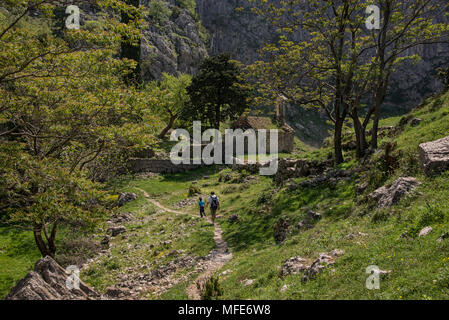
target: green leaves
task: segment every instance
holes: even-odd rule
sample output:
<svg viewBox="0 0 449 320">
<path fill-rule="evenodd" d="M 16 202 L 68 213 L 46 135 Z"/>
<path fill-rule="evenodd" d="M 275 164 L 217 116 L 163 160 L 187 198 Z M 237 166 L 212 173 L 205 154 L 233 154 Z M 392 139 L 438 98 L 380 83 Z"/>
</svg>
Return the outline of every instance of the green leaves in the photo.
<svg viewBox="0 0 449 320">
<path fill-rule="evenodd" d="M 126 168 L 126 160 L 135 151 L 146 147 L 155 141 L 154 123 L 159 119 L 148 111 L 148 93 L 137 88 L 123 84 L 123 75 L 129 74 L 136 65 L 135 61 L 117 58 L 119 45 L 125 41 L 133 42 L 140 37 L 141 10 L 123 1 L 110 0 L 104 1 L 100 0 L 96 2 L 104 11 L 98 13 L 98 20 L 95 27 L 57 32 L 56 23 L 52 14 L 59 4 L 54 1 L 45 1 L 45 16 L 40 8 L 38 16 L 27 15 L 34 2 L 20 1 L 20 7 L 6 7 L 6 19 L 0 21 L 0 115 L 0 215 L 10 223 L 24 227 L 43 226 L 57 222 L 80 222 L 91 224 L 98 220 L 105 211 L 108 203 L 102 190 L 103 186 L 92 181 L 102 181 Z M 130 18 L 127 24 L 120 22 L 119 14 L 127 14 Z"/>
<path fill-rule="evenodd" d="M 218 130 L 222 121 L 235 119 L 242 114 L 249 105 L 251 97 L 251 88 L 245 80 L 240 66 L 236 61 L 230 60 L 230 56 L 226 54 L 222 54 L 205 59 L 200 68 L 199 74 L 192 79 L 192 83 L 187 89 L 191 102 L 184 111 L 183 118 L 190 121 L 199 120 Z"/>
</svg>

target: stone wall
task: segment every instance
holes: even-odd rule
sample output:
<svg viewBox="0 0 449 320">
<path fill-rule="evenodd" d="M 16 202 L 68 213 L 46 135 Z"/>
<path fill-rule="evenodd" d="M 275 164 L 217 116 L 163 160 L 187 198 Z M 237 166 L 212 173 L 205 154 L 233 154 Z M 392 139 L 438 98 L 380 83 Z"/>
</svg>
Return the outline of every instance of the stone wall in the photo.
<svg viewBox="0 0 449 320">
<path fill-rule="evenodd" d="M 156 173 L 177 173 L 184 172 L 197 169 L 206 166 L 205 164 L 181 164 L 177 165 L 172 163 L 171 160 L 144 159 L 138 158 L 134 158 L 129 161 L 128 165 L 128 169 L 133 173 L 151 172 Z"/>
</svg>

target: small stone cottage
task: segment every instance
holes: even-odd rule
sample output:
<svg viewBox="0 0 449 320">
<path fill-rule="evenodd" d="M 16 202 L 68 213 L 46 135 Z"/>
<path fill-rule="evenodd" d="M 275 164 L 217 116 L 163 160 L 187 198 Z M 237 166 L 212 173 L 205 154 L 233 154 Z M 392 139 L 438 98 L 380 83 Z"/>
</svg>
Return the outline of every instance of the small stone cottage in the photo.
<svg viewBox="0 0 449 320">
<path fill-rule="evenodd" d="M 294 143 L 295 131 L 285 122 L 280 125 L 273 122 L 271 118 L 267 117 L 246 116 L 242 116 L 233 124 L 232 129 L 239 129 L 246 130 L 251 129 L 255 130 L 257 136 L 257 130 L 262 129 L 270 130 L 271 129 L 278 129 L 278 152 L 283 153 L 291 153 L 294 148 Z M 269 149 L 269 134 L 267 131 L 267 152 Z M 245 145 L 245 151 L 247 148 Z"/>
</svg>

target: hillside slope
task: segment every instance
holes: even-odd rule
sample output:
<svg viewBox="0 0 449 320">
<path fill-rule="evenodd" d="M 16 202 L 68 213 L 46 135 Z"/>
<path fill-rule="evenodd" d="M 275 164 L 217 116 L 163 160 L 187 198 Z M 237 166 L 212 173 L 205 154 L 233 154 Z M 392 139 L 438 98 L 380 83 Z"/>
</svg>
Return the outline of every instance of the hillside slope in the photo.
<svg viewBox="0 0 449 320">
<path fill-rule="evenodd" d="M 382 146 L 397 144 L 388 155 L 393 159 L 392 170 L 387 171 L 383 146 L 371 159 L 362 165 L 354 161 L 352 150 L 345 153 L 348 161 L 337 169 L 353 172 L 349 177 L 306 185 L 304 181 L 313 181 L 312 177 L 290 179 L 280 187 L 269 177 L 255 176 L 246 171 L 216 168 L 204 175 L 186 173 L 176 177 L 168 175 L 163 179 L 172 182 L 174 190 L 168 194 L 152 193 L 168 206 L 172 206 L 186 196 L 190 183 L 199 186 L 203 196 L 213 190 L 220 195 L 222 206 L 218 221 L 224 231 L 223 235 L 233 253 L 233 258 L 215 273 L 223 290 L 223 299 L 449 299 L 449 240 L 436 241 L 449 231 L 449 209 L 447 202 L 449 195 L 449 172 L 433 177 L 427 177 L 421 171 L 418 160 L 418 144 L 446 136 L 449 131 L 449 92 L 425 102 L 409 115 L 402 118 L 390 118 L 383 121 L 384 132 L 391 132 L 382 138 Z M 367 195 L 381 186 L 390 184 L 401 176 L 413 176 L 423 184 L 391 208 L 377 209 Z M 304 272 L 287 274 L 299 266 L 294 259 L 285 268 L 285 261 L 300 256 L 306 265 L 316 261 L 320 254 L 337 252 L 337 256 L 314 277 L 309 277 L 304 282 Z M 366 268 L 374 264 L 386 273 L 380 278 L 380 290 L 368 290 L 365 286 L 367 276 Z M 165 291 L 160 297 L 178 299 L 186 298 L 185 288 L 194 280 L 190 277 Z M 330 150 L 322 149 L 298 156 L 322 161 Z M 143 187 L 156 188 L 158 181 L 132 182 Z M 418 232 L 429 225 L 434 230 L 426 236 L 418 237 Z M 315 220 L 308 218 L 310 211 L 320 213 L 323 218 Z M 183 209 L 196 214 L 194 204 Z M 411 119 L 421 119 L 420 123 L 411 125 Z M 352 138 L 351 132 L 346 134 L 346 141 Z"/>
<path fill-rule="evenodd" d="M 240 216 L 238 224 L 223 220 L 225 238 L 234 250 L 234 258 L 224 269 L 231 270 L 222 280 L 224 298 L 255 299 L 449 299 L 449 261 L 447 240 L 436 241 L 449 231 L 449 171 L 434 177 L 427 177 L 421 172 L 418 159 L 418 144 L 447 136 L 449 132 L 449 92 L 424 103 L 407 117 L 386 119 L 382 126 L 395 126 L 390 135 L 382 139 L 383 146 L 397 144 L 389 154 L 392 159 L 392 169 L 388 174 L 385 153 L 381 150 L 374 155 L 372 160 L 361 165 L 349 160 L 340 169 L 351 169 L 355 172 L 352 178 L 315 184 L 309 187 L 300 184 L 308 178 L 296 178 L 274 193 L 275 186 L 269 181 L 251 188 L 226 200 L 227 210 Z M 403 176 L 414 176 L 423 184 L 392 208 L 378 209 L 369 199 L 368 195 L 380 186 L 388 184 Z M 282 267 L 286 260 L 300 256 L 307 261 L 316 259 L 320 253 L 328 253 L 335 249 L 343 250 L 344 254 L 312 280 L 303 283 L 303 274 L 282 276 Z M 380 290 L 366 290 L 365 283 L 367 277 L 366 268 L 374 264 L 387 274 L 380 279 Z M 309 210 L 321 213 L 323 217 L 305 229 L 299 223 L 305 220 Z M 434 230 L 426 236 L 418 237 L 417 233 L 429 225 Z M 285 240 L 279 244 L 275 240 L 281 229 L 285 229 Z M 411 119 L 421 119 L 417 126 L 410 126 Z M 250 286 L 244 286 L 248 279 L 254 280 Z M 352 154 L 348 152 L 345 157 L 350 158 Z"/>
<path fill-rule="evenodd" d="M 347 162 L 317 175 L 284 179 L 280 185 L 271 177 L 258 176 L 245 169 L 236 170 L 216 166 L 180 174 L 127 177 L 116 184 L 114 190 L 136 192 L 140 198 L 119 209 L 120 213 L 130 213 L 131 219 L 122 223 L 127 231 L 110 239 L 110 248 L 83 260 L 82 279 L 101 293 L 116 294 L 118 298 L 163 299 L 187 299 L 189 287 L 208 270 L 207 264 L 215 248 L 213 228 L 207 221 L 201 220 L 195 204 L 201 193 L 204 197 L 213 190 L 220 196 L 222 207 L 219 212 L 218 223 L 223 231 L 223 237 L 232 253 L 232 258 L 214 273 L 223 292 L 219 299 L 449 299 L 449 293 L 449 170 L 433 177 L 425 176 L 419 165 L 418 144 L 447 136 L 449 132 L 449 92 L 426 101 L 406 117 L 388 118 L 383 121 L 381 148 L 369 159 L 361 164 L 354 159 L 354 151 L 348 150 L 345 155 Z M 2 271 L 2 294 L 6 294 L 21 274 L 25 274 L 36 254 L 31 237 L 21 236 L 20 248 L 3 237 L 1 250 L 9 256 L 2 264 L 17 265 L 17 270 Z M 390 208 L 378 208 L 370 194 L 379 187 L 391 184 L 400 177 L 414 177 L 421 184 Z M 370 265 L 383 270 L 379 290 L 368 290 L 365 286 Z M 321 161 L 327 159 L 331 149 L 324 148 L 305 152 L 295 156 L 303 159 Z M 89 239 L 102 240 L 108 225 L 104 224 Z M 144 197 L 143 191 L 169 210 L 162 210 Z M 78 249 L 66 264 L 85 253 Z M 433 230 L 425 236 L 417 236 L 427 226 Z M 346 132 L 345 143 L 353 139 L 352 132 Z M 60 252 L 67 255 L 67 250 L 63 245 Z M 2 227 L 2 238 L 9 230 Z"/>
</svg>

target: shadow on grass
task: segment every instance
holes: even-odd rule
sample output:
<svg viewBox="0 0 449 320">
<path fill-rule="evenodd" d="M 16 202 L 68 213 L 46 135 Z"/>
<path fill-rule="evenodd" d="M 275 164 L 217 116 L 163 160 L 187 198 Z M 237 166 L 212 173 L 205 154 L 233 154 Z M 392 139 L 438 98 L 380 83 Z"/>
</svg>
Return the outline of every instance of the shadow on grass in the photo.
<svg viewBox="0 0 449 320">
<path fill-rule="evenodd" d="M 270 213 L 256 213 L 260 207 L 254 200 L 247 203 L 246 207 L 240 210 L 240 218 L 238 222 L 232 223 L 227 221 L 223 221 L 226 239 L 231 247 L 236 251 L 244 250 L 256 244 L 269 243 L 274 243 L 274 226 L 281 216 L 286 216 L 290 221 L 290 226 L 293 228 L 300 221 L 304 220 L 306 216 L 307 210 L 317 210 L 322 213 L 328 218 L 337 220 L 346 218 L 349 214 L 352 208 L 352 202 L 346 201 L 352 199 L 354 195 L 352 181 L 338 185 L 335 189 L 325 185 L 315 188 L 306 188 L 294 191 L 285 191 L 271 201 L 272 209 Z"/>
<path fill-rule="evenodd" d="M 192 182 L 200 179 L 204 177 L 202 176 L 208 175 L 212 175 L 217 173 L 221 171 L 222 167 L 218 165 L 213 165 L 215 166 L 210 166 L 197 169 L 180 173 L 167 174 L 163 176 L 164 178 L 160 181 L 177 182 Z"/>
<path fill-rule="evenodd" d="M 271 215 L 251 216 L 247 214 L 241 221 L 234 223 L 227 222 L 222 223 L 225 230 L 225 239 L 231 247 L 233 251 L 241 251 L 256 244 L 260 244 L 274 241 L 273 234 L 273 230 L 272 226 L 275 220 L 275 217 Z"/>
</svg>

